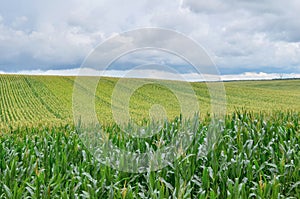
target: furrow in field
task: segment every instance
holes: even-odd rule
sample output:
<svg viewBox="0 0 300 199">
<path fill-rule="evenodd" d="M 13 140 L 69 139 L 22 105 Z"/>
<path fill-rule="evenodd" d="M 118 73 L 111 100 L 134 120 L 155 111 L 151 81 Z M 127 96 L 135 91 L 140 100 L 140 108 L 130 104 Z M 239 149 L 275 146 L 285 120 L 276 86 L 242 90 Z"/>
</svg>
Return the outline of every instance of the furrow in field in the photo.
<svg viewBox="0 0 300 199">
<path fill-rule="evenodd" d="M 40 98 L 39 94 L 33 86 L 30 80 L 30 77 L 25 77 L 24 80 L 26 82 L 28 90 L 29 90 L 29 99 L 31 100 L 30 107 L 35 107 L 33 106 L 37 107 L 32 109 L 36 110 L 36 113 L 39 121 L 40 120 L 55 120 L 56 118 L 54 114 L 51 111 L 48 105 Z"/>
<path fill-rule="evenodd" d="M 45 97 L 47 95 L 52 95 L 45 98 L 46 101 L 52 104 L 52 105 L 57 111 L 61 116 L 61 118 L 66 119 L 71 118 L 72 114 L 72 101 L 73 83 L 68 80 L 64 77 L 49 77 L 45 78 L 41 77 L 35 77 L 35 81 L 40 82 L 42 83 L 43 87 L 45 87 L 48 93 L 44 93 Z"/>
<path fill-rule="evenodd" d="M 30 97 L 31 92 L 28 88 L 23 76 L 18 76 L 19 80 L 16 85 L 16 88 L 15 88 L 18 92 L 17 91 L 17 96 L 16 98 L 18 99 L 19 107 L 25 120 L 30 121 L 34 120 L 36 112 L 34 109 L 34 107 L 30 107 L 30 104 L 32 104 L 32 101 Z"/>
<path fill-rule="evenodd" d="M 1 122 L 2 124 L 7 121 L 6 114 L 7 110 L 6 112 L 5 99 L 6 92 L 4 91 L 6 84 L 3 76 L 0 76 L 0 104 L 1 114 L 0 112 L 1 116 Z"/>
<path fill-rule="evenodd" d="M 8 81 L 10 86 L 9 90 L 10 90 L 15 93 L 9 94 L 10 98 L 12 102 L 13 102 L 11 106 L 6 107 L 10 110 L 15 114 L 19 115 L 20 119 L 20 120 L 15 119 L 15 120 L 11 122 L 27 122 L 29 121 L 36 122 L 43 119 L 48 118 L 48 116 L 47 112 L 42 106 L 38 99 L 33 95 L 32 91 L 26 82 L 26 81 L 25 77 L 21 76 L 14 76 L 7 80 L 7 83 Z"/>
<path fill-rule="evenodd" d="M 60 114 L 62 113 L 61 108 L 61 103 L 51 91 L 45 87 L 42 81 L 38 80 L 35 79 L 37 78 L 31 77 L 30 81 L 32 86 L 32 89 L 33 87 L 35 91 L 33 92 L 37 93 L 40 100 L 42 104 L 46 107 L 48 111 L 52 113 L 56 118 L 61 119 L 64 117 Z"/>
<path fill-rule="evenodd" d="M 22 89 L 21 85 L 19 85 L 20 79 L 20 77 L 16 76 L 12 76 L 11 83 L 10 83 L 12 95 L 11 100 L 13 104 L 14 109 L 14 113 L 15 111 L 17 117 L 16 121 L 20 121 L 25 120 L 27 119 L 25 118 L 27 114 L 25 113 L 23 108 L 22 105 L 21 98 L 22 98 L 19 92 L 19 89 Z"/>
<path fill-rule="evenodd" d="M 4 109 L 6 113 L 5 115 L 6 117 L 5 122 L 8 123 L 16 121 L 17 119 L 15 112 L 15 108 L 13 103 L 14 97 L 12 93 L 12 91 L 11 84 L 13 80 L 11 75 L 7 78 L 7 82 L 6 80 L 3 85 L 4 85 L 3 89 L 4 93 L 2 97 L 4 102 Z"/>
</svg>

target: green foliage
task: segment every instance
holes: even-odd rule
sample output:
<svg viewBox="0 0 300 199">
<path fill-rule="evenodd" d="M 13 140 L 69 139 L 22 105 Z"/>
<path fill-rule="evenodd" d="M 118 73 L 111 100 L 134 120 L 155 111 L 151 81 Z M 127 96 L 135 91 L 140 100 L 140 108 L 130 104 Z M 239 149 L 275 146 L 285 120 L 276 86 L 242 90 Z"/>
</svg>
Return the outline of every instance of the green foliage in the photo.
<svg viewBox="0 0 300 199">
<path fill-rule="evenodd" d="M 143 173 L 128 173 L 119 171 L 102 164 L 95 159 L 79 137 L 79 131 L 73 127 L 72 110 L 72 96 L 74 77 L 53 77 L 6 75 L 0 75 L 0 198 L 300 198 L 300 102 L 300 80 L 225 82 L 227 100 L 227 116 L 213 129 L 221 132 L 216 142 L 210 142 L 215 133 L 208 130 L 211 119 L 209 92 L 205 83 L 191 83 L 199 100 L 201 116 L 195 138 L 188 150 L 183 152 L 180 158 L 169 162 L 168 166 L 157 171 L 150 171 Z M 132 152 L 154 150 L 173 141 L 180 125 L 181 127 L 180 107 L 173 93 L 166 88 L 157 84 L 147 84 L 136 91 L 130 99 L 130 114 L 135 121 L 145 123 L 150 128 L 152 124 L 148 122 L 149 108 L 155 104 L 161 104 L 166 110 L 168 117 L 177 119 L 168 122 L 159 133 L 149 138 L 132 138 L 120 129 L 113 121 L 111 110 L 111 95 L 118 79 L 114 78 L 101 78 L 95 97 L 97 115 L 108 138 L 118 147 Z M 135 79 L 134 81 L 147 81 Z"/>
<path fill-rule="evenodd" d="M 45 76 L 0 75 L 0 129 L 3 128 L 9 129 L 24 126 L 54 125 L 69 124 L 73 122 L 72 98 L 73 86 L 75 77 Z M 227 106 L 227 113 L 230 114 L 237 109 L 244 109 L 250 112 L 262 112 L 269 113 L 280 110 L 285 111 L 289 110 L 300 111 L 300 80 L 275 80 L 273 81 L 251 81 L 225 82 L 224 85 L 226 90 Z M 146 84 L 134 92 L 130 99 L 129 109 L 131 118 L 137 122 L 144 118 L 149 118 L 149 111 L 153 105 L 160 104 L 166 111 L 168 117 L 173 118 L 179 115 L 181 110 L 180 105 L 174 94 L 167 88 L 158 84 Z M 99 121 L 103 124 L 111 124 L 114 122 L 111 110 L 111 97 L 115 86 L 119 79 L 115 78 L 103 77 L 98 84 L 98 88 L 95 94 L 96 110 Z M 201 118 L 211 111 L 210 106 L 210 98 L 209 91 L 205 83 L 191 83 L 199 101 Z M 131 79 L 132 83 L 144 82 L 148 81 L 143 79 Z M 121 91 L 126 93 L 126 87 Z"/>
<path fill-rule="evenodd" d="M 150 171 L 138 174 L 121 172 L 99 163 L 91 154 L 82 143 L 76 130 L 70 126 L 66 126 L 31 128 L 22 128 L 1 135 L 0 140 L 0 198 L 299 198 L 300 192 L 300 182 L 299 178 L 300 166 L 300 114 L 295 112 L 277 112 L 269 115 L 263 114 L 254 114 L 247 112 L 237 112 L 225 118 L 219 125 L 221 133 L 211 150 L 203 151 L 208 135 L 208 118 L 200 122 L 195 139 L 188 149 L 180 158 L 170 162 L 168 166 L 157 171 Z M 108 134 L 110 139 L 119 147 L 129 146 L 127 150 L 144 149 L 148 145 L 154 149 L 158 140 L 171 138 L 170 130 L 176 128 L 181 121 L 177 118 L 166 126 L 158 134 L 144 140 L 138 139 L 133 142 L 128 139 L 121 130 L 114 125 L 103 127 Z"/>
</svg>

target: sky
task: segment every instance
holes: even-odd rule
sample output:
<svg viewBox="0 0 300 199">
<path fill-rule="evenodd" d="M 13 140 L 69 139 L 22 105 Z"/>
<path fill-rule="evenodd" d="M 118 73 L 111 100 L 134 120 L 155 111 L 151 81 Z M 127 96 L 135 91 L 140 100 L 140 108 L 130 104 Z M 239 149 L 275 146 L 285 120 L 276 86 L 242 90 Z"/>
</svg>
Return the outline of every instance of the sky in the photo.
<svg viewBox="0 0 300 199">
<path fill-rule="evenodd" d="M 154 0 L 122 1 L 112 0 L 60 1 L 14 0 L 8 1 L 0 0 L 0 73 L 56 74 L 58 69 L 64 74 L 70 74 L 78 69 L 86 58 L 98 45 L 117 34 L 122 32 L 145 27 L 154 27 L 163 28 L 180 32 L 193 40 L 203 47 L 224 77 L 234 75 L 265 76 L 283 74 L 290 76 L 300 74 L 300 0 L 254 0 L 250 1 L 244 0 L 212 0 L 208 1 L 196 0 Z M 120 59 L 112 70 L 116 74 L 123 70 L 127 70 L 126 66 L 132 63 L 136 65 L 144 63 L 142 59 L 181 67 L 180 71 L 188 71 L 185 64 L 177 58 L 171 58 L 158 52 L 152 52 L 150 57 L 140 55 L 138 59 Z"/>
</svg>

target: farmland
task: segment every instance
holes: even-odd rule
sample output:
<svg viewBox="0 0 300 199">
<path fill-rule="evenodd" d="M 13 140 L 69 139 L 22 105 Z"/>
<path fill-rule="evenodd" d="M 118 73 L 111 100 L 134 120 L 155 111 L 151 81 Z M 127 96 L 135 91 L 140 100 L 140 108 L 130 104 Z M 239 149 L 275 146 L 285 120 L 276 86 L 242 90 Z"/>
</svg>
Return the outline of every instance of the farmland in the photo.
<svg viewBox="0 0 300 199">
<path fill-rule="evenodd" d="M 0 95 L 1 99 L 0 110 L 0 123 L 2 127 L 13 126 L 31 125 L 36 126 L 39 124 L 68 124 L 73 121 L 72 99 L 73 85 L 76 77 L 38 76 L 30 76 L 2 75 L 0 78 Z M 276 111 L 300 110 L 300 80 L 278 80 L 276 81 L 250 81 L 228 82 L 224 83 L 226 91 L 227 103 L 227 113 L 230 114 L 237 109 L 239 110 L 243 109 L 252 112 L 261 112 L 270 113 Z M 161 104 L 166 110 L 170 119 L 179 115 L 180 111 L 179 105 L 173 93 L 166 88 L 160 85 L 150 84 L 146 84 L 135 92 L 130 100 L 130 113 L 132 117 L 136 119 L 147 118 L 149 109 L 154 104 Z M 111 110 L 111 97 L 114 87 L 119 79 L 115 78 L 101 78 L 98 87 L 96 94 L 96 112 L 101 123 L 109 123 L 113 122 Z M 203 116 L 210 111 L 210 101 L 208 89 L 205 83 L 192 83 L 193 88 L 199 100 L 200 107 L 200 111 Z M 144 80 L 134 80 L 138 82 Z"/>
<path fill-rule="evenodd" d="M 209 92 L 205 83 L 191 83 L 199 101 L 200 107 L 200 120 L 193 143 L 181 157 L 169 163 L 167 167 L 154 171 L 148 171 L 141 173 L 132 173 L 119 171 L 101 163 L 90 153 L 79 137 L 77 129 L 73 126 L 72 96 L 75 77 L 33 76 L 1 75 L 0 83 L 0 198 L 192 198 L 299 198 L 300 194 L 300 85 L 300 80 L 249 81 L 225 82 L 227 102 L 227 114 L 217 130 L 222 132 L 210 150 L 205 151 L 201 150 L 205 145 L 211 118 L 209 114 L 210 108 Z M 161 104 L 165 109 L 170 119 L 158 134 L 149 138 L 130 141 L 128 137 L 113 121 L 111 110 L 111 95 L 118 78 L 101 78 L 96 94 L 96 111 L 99 121 L 104 124 L 103 129 L 116 146 L 131 151 L 141 151 L 156 150 L 159 143 L 168 143 L 178 132 L 178 128 L 182 125 L 179 105 L 173 94 L 167 88 L 154 84 L 147 84 L 136 91 L 130 99 L 130 115 L 137 121 L 147 118 L 149 109 L 152 104 Z"/>
</svg>

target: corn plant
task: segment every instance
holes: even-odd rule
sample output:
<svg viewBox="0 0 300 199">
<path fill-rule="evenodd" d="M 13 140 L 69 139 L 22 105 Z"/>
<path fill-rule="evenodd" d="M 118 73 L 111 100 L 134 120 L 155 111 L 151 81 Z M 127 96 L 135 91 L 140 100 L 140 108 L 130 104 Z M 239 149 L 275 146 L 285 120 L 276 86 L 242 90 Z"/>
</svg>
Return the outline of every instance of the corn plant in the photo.
<svg viewBox="0 0 300 199">
<path fill-rule="evenodd" d="M 83 143 L 76 128 L 71 125 L 66 125 L 13 128 L 1 133 L 0 138 L 0 198 L 300 198 L 300 114 L 296 112 L 275 112 L 271 114 L 236 111 L 221 121 L 218 130 L 220 134 L 210 148 L 206 148 L 210 122 L 209 115 L 200 120 L 192 143 L 184 153 L 165 167 L 155 171 L 150 170 L 142 173 L 129 173 L 116 170 L 98 161 Z M 134 151 L 157 150 L 159 144 L 167 144 L 173 139 L 177 129 L 183 123 L 179 116 L 172 121 L 166 123 L 159 133 L 149 138 L 131 138 L 115 124 L 101 127 L 111 141 L 118 147 Z"/>
</svg>

